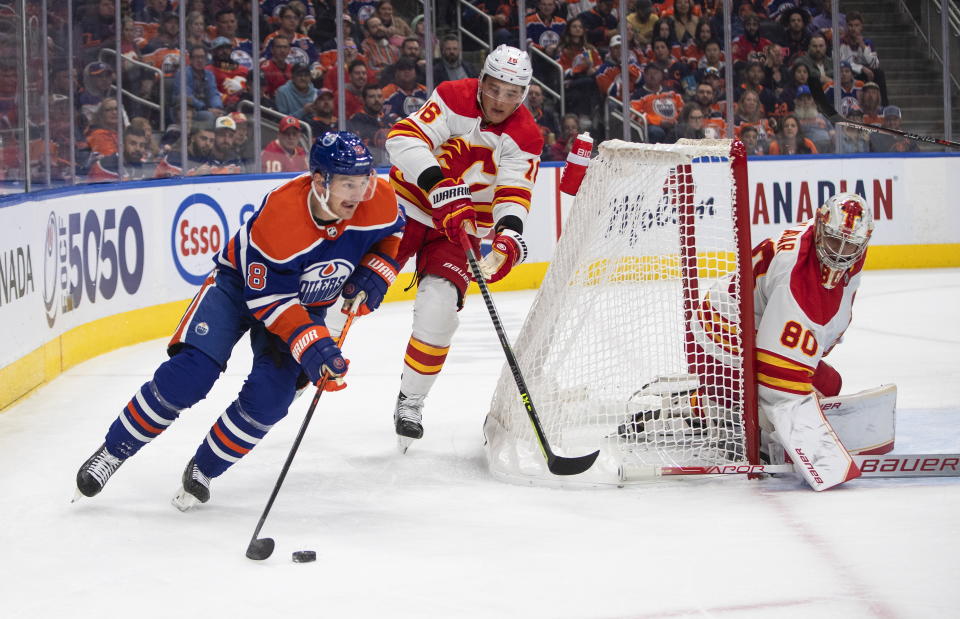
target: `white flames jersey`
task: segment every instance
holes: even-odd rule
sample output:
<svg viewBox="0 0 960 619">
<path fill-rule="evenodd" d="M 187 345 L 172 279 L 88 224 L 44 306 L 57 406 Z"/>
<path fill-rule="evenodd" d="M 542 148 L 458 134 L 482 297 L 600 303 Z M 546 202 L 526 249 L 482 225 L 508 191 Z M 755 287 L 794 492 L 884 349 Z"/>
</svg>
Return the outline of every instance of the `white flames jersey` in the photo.
<svg viewBox="0 0 960 619">
<path fill-rule="evenodd" d="M 462 181 L 470 186 L 480 235 L 485 236 L 494 223 L 507 215 L 515 215 L 524 221 L 529 210 L 533 187 L 538 172 L 543 144 L 542 134 L 527 108 L 522 105 L 505 121 L 497 125 L 484 123 L 477 98 L 478 79 L 473 78 L 441 83 L 429 99 L 416 113 L 396 123 L 388 135 L 386 146 L 392 165 L 389 178 L 408 217 L 432 227 L 431 205 L 427 195 L 416 183 L 423 171 L 439 164 L 446 178 Z"/>
</svg>

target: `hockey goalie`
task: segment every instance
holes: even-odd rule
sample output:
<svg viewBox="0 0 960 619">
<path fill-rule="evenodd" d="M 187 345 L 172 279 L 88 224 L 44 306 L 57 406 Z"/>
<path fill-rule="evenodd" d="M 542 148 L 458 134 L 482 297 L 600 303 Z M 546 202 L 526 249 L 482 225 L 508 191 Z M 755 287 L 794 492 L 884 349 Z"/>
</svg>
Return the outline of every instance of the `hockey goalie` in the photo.
<svg viewBox="0 0 960 619">
<path fill-rule="evenodd" d="M 893 447 L 893 385 L 852 396 L 838 397 L 842 383 L 839 373 L 822 359 L 838 344 L 851 320 L 853 304 L 873 227 L 873 218 L 862 197 L 842 192 L 826 200 L 812 220 L 785 230 L 778 239 L 768 239 L 756 245 L 753 252 L 756 376 L 762 444 L 773 463 L 788 457 L 795 469 L 814 490 L 824 490 L 860 476 L 860 472 L 849 453 L 884 453 Z M 727 343 L 724 331 L 724 297 L 730 293 L 722 280 L 703 295 L 692 329 L 696 345 L 707 365 Z M 735 407 L 734 396 L 725 390 L 721 381 L 712 380 L 723 373 L 711 372 L 698 377 L 699 395 Z"/>
</svg>

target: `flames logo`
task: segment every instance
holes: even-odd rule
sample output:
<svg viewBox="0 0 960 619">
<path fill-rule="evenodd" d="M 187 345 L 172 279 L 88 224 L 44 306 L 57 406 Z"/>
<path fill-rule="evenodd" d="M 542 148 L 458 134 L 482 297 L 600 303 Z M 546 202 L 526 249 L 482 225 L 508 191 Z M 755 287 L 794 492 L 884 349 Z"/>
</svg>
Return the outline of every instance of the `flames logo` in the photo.
<svg viewBox="0 0 960 619">
<path fill-rule="evenodd" d="M 469 184 L 472 192 L 478 192 L 490 186 L 496 178 L 498 168 L 493 157 L 493 150 L 489 147 L 472 144 L 461 138 L 456 138 L 448 141 L 442 145 L 442 151 L 437 158 L 447 178 L 458 178 Z"/>
</svg>

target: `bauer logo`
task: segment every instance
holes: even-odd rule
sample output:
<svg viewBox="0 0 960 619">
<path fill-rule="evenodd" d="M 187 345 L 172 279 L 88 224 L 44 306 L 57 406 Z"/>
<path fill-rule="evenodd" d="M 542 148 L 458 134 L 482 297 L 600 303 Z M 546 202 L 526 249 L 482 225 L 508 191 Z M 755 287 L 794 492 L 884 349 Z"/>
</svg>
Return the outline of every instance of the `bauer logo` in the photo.
<svg viewBox="0 0 960 619">
<path fill-rule="evenodd" d="M 173 218 L 171 234 L 172 254 L 173 260 L 180 275 L 186 282 L 200 286 L 214 266 L 213 259 L 229 239 L 229 231 L 226 218 L 220 205 L 209 195 L 197 193 L 186 197 L 179 206 Z"/>
<path fill-rule="evenodd" d="M 319 304 L 334 300 L 340 292 L 343 285 L 354 269 L 350 262 L 340 259 L 335 259 L 316 264 L 301 275 L 300 280 L 300 302 L 306 305 Z"/>
</svg>

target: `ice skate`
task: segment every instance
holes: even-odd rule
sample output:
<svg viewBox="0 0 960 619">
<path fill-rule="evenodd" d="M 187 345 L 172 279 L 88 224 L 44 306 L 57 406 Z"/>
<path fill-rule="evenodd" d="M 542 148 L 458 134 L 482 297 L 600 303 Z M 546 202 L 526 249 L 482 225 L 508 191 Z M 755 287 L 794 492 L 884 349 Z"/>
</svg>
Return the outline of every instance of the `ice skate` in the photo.
<svg viewBox="0 0 960 619">
<path fill-rule="evenodd" d="M 171 502 L 177 509 L 183 512 L 187 511 L 199 503 L 206 503 L 210 497 L 209 484 L 210 486 L 210 478 L 203 474 L 196 465 L 193 458 L 190 459 L 183 473 L 182 480 L 182 486 Z"/>
<path fill-rule="evenodd" d="M 76 501 L 80 496 L 93 497 L 101 491 L 106 483 L 125 460 L 114 456 L 106 449 L 105 443 L 89 458 L 83 464 L 78 471 L 76 480 L 77 493 L 72 501 Z"/>
<path fill-rule="evenodd" d="M 422 417 L 422 409 L 426 395 L 406 396 L 401 392 L 398 397 L 394 417 L 398 449 L 404 455 L 414 440 L 422 438 L 423 434 Z"/>
</svg>

